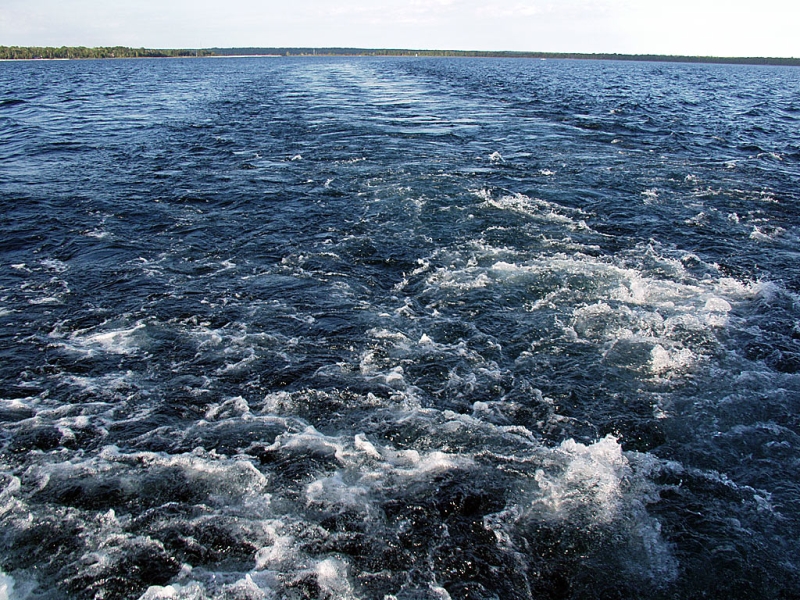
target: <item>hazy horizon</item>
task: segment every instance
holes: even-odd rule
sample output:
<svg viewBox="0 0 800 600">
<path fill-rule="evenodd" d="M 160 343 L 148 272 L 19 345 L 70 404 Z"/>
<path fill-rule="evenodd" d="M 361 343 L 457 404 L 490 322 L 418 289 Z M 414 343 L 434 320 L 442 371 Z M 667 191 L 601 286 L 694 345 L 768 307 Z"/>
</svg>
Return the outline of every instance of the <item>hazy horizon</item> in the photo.
<svg viewBox="0 0 800 600">
<path fill-rule="evenodd" d="M 78 0 L 68 3 L 46 0 L 33 5 L 25 0 L 7 0 L 0 14 L 0 45 L 39 46 L 121 46 L 155 48 L 332 47 L 390 49 L 648 54 L 732 57 L 800 57 L 800 37 L 793 35 L 793 24 L 800 21 L 800 6 L 788 6 L 776 0 L 766 0 L 758 5 L 736 0 L 721 9 L 710 0 L 685 0 L 641 6 L 633 0 L 567 0 L 556 5 L 544 0 L 501 2 L 497 0 L 441 0 L 401 2 L 397 0 L 369 3 L 364 0 L 347 0 L 334 5 L 318 0 L 298 0 L 290 4 L 236 0 L 224 4 L 178 0 L 166 5 L 150 0 L 142 0 L 134 5 L 115 6 L 95 0 Z"/>
</svg>

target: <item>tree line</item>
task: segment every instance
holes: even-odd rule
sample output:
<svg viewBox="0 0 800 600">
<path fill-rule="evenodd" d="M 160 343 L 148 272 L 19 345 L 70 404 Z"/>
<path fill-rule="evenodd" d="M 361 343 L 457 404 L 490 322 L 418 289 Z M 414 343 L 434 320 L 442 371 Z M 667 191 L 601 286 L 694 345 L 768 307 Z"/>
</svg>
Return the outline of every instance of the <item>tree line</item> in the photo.
<svg viewBox="0 0 800 600">
<path fill-rule="evenodd" d="M 212 54 L 208 51 L 201 49 L 159 49 L 133 48 L 120 46 L 108 47 L 38 47 L 0 46 L 0 59 L 93 59 L 159 57 L 159 58 L 205 56 Z"/>
<path fill-rule="evenodd" d="M 800 66 L 800 58 L 735 57 L 683 56 L 658 55 L 604 54 L 534 52 L 391 49 L 335 48 L 253 48 L 160 49 L 134 48 L 120 46 L 108 47 L 38 47 L 0 46 L 0 59 L 80 59 L 198 57 L 207 56 L 253 55 L 309 56 L 408 56 L 431 57 L 462 57 L 603 60 L 743 64 Z"/>
<path fill-rule="evenodd" d="M 376 49 L 333 47 L 308 48 L 292 47 L 240 47 L 238 48 L 208 48 L 209 53 L 220 56 L 243 55 L 319 56 L 391 56 L 422 57 L 460 57 L 501 58 L 556 59 L 592 60 L 620 60 L 629 61 L 740 64 L 800 66 L 800 58 L 760 57 L 727 57 L 671 55 L 595 53 L 576 53 L 505 51 L 438 50 L 404 49 Z"/>
</svg>

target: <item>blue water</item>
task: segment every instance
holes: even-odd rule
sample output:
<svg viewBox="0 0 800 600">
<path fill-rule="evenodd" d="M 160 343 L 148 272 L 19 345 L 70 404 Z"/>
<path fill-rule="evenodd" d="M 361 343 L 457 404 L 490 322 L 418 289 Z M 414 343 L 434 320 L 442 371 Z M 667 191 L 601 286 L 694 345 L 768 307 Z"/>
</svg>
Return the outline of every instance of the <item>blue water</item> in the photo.
<svg viewBox="0 0 800 600">
<path fill-rule="evenodd" d="M 800 587 L 800 69 L 770 67 L 486 59 L 253 58 L 0 63 L 0 586 L 13 598 L 248 598 L 470 599 L 797 598 Z"/>
</svg>

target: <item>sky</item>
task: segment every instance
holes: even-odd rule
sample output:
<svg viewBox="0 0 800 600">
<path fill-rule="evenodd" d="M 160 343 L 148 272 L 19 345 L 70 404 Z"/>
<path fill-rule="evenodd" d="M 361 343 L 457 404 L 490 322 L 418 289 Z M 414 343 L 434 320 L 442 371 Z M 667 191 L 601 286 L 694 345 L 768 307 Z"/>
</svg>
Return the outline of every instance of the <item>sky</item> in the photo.
<svg viewBox="0 0 800 600">
<path fill-rule="evenodd" d="M 532 51 L 562 52 L 800 57 L 800 3 L 796 0 L 537 0 L 132 0 L 0 0 L 0 45 L 43 46 L 123 46 L 157 48 L 258 47 L 337 47 Z"/>
</svg>

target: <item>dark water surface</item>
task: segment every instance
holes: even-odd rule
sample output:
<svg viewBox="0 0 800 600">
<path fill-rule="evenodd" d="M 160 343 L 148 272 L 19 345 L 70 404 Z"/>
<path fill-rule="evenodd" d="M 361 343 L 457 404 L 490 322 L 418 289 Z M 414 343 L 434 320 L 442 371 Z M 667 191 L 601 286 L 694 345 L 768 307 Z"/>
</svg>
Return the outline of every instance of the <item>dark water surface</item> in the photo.
<svg viewBox="0 0 800 600">
<path fill-rule="evenodd" d="M 738 66 L 482 59 L 259 59 L 220 59 L 1 63 L 0 70 L 0 582 L 14 598 L 252 598 L 469 599 L 798 598 L 800 588 L 800 69 Z"/>
</svg>

